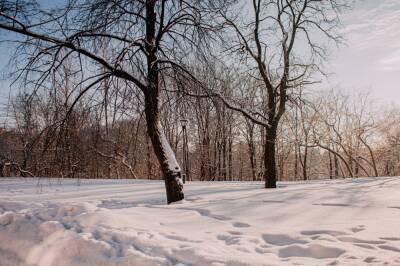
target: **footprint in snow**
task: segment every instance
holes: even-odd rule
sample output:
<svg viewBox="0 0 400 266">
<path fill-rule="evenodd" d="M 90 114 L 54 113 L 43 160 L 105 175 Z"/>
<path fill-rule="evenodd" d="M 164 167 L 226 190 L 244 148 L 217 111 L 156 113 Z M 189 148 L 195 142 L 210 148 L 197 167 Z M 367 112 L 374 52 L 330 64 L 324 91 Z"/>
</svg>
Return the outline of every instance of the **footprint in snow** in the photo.
<svg viewBox="0 0 400 266">
<path fill-rule="evenodd" d="M 334 237 L 344 235 L 348 235 L 348 233 L 340 231 L 330 230 L 306 230 L 299 232 L 303 235 L 309 236 L 320 235 L 329 235 Z"/>
<path fill-rule="evenodd" d="M 336 260 L 328 264 L 326 265 L 328 266 L 334 266 L 339 265 L 340 262 Z"/>
<path fill-rule="evenodd" d="M 325 241 L 332 242 L 336 242 L 336 241 L 328 237 L 321 237 L 316 240 Z"/>
<path fill-rule="evenodd" d="M 366 249 L 374 250 L 376 248 L 372 246 L 367 244 L 353 244 L 356 246 Z"/>
<path fill-rule="evenodd" d="M 299 257 L 308 257 L 318 259 L 337 258 L 346 252 L 345 250 L 337 248 L 332 247 L 328 247 L 317 244 L 313 244 L 308 247 L 304 247 L 296 245 L 294 245 L 283 248 L 280 249 L 278 254 L 280 258 Z"/>
<path fill-rule="evenodd" d="M 400 249 L 389 245 L 379 245 L 378 247 L 381 249 L 395 252 L 399 252 L 400 254 Z"/>
<path fill-rule="evenodd" d="M 365 230 L 365 226 L 364 225 L 360 225 L 357 227 L 350 228 L 350 231 L 354 232 L 352 233 L 357 233 Z"/>
<path fill-rule="evenodd" d="M 247 253 L 251 253 L 247 248 L 243 247 L 237 247 L 236 249 L 239 251 Z"/>
<path fill-rule="evenodd" d="M 240 238 L 239 236 L 235 236 L 220 234 L 221 235 L 217 235 L 217 239 L 225 242 L 226 245 L 234 245 L 239 243 L 240 242 Z"/>
<path fill-rule="evenodd" d="M 287 203 L 285 201 L 275 200 L 264 200 L 261 202 L 266 203 Z"/>
<path fill-rule="evenodd" d="M 378 263 L 379 261 L 374 257 L 368 257 L 364 259 L 364 262 L 369 263 Z"/>
<path fill-rule="evenodd" d="M 265 248 L 261 248 L 257 247 L 256 249 L 255 247 L 255 252 L 259 253 L 260 254 L 274 253 L 270 250 Z"/>
<path fill-rule="evenodd" d="M 234 235 L 243 235 L 243 233 L 239 231 L 228 231 L 229 234 Z"/>
<path fill-rule="evenodd" d="M 93 238 L 96 240 L 101 240 L 102 239 L 102 235 L 98 230 L 94 230 L 92 233 Z"/>
<path fill-rule="evenodd" d="M 177 236 L 178 235 L 165 234 L 161 234 L 165 237 L 171 240 L 174 240 L 182 242 L 198 243 L 202 243 L 202 241 L 198 240 L 192 240 L 185 237 Z"/>
<path fill-rule="evenodd" d="M 305 244 L 309 243 L 307 241 L 291 237 L 292 236 L 281 234 L 263 234 L 262 237 L 265 242 L 272 245 L 279 246 L 284 246 L 294 244 Z"/>
<path fill-rule="evenodd" d="M 379 239 L 390 241 L 400 241 L 400 238 L 396 237 L 382 237 Z"/>
<path fill-rule="evenodd" d="M 338 237 L 337 239 L 343 242 L 355 243 L 360 244 L 385 244 L 386 242 L 387 241 L 377 240 L 370 240 L 360 239 L 352 237 Z"/>
<path fill-rule="evenodd" d="M 312 205 L 318 206 L 322 206 L 337 207 L 349 207 L 352 205 L 341 203 L 316 203 Z"/>
<path fill-rule="evenodd" d="M 218 220 L 223 221 L 231 220 L 231 218 L 225 216 L 212 213 L 208 210 L 207 209 L 193 208 L 181 208 L 179 209 L 185 210 L 194 211 L 198 213 L 199 215 L 210 218 Z"/>
<path fill-rule="evenodd" d="M 192 197 L 190 198 L 186 198 L 186 201 L 192 202 L 196 202 L 200 200 L 204 200 L 203 199 L 202 197 Z"/>
<path fill-rule="evenodd" d="M 250 227 L 250 225 L 246 223 L 238 222 L 236 222 L 231 225 L 235 226 L 233 227 L 244 228 Z"/>
</svg>

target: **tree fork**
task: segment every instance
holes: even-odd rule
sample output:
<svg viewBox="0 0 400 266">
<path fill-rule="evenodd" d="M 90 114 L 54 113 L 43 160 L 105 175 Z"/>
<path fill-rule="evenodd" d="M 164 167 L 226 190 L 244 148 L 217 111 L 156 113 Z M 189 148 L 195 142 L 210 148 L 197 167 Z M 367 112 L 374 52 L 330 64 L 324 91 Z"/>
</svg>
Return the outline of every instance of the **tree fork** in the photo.
<svg viewBox="0 0 400 266">
<path fill-rule="evenodd" d="M 145 49 L 147 53 L 147 87 L 144 91 L 145 97 L 145 110 L 148 133 L 152 143 L 154 151 L 161 167 L 165 184 L 168 204 L 184 199 L 183 189 L 183 185 L 181 181 L 181 170 L 177 162 L 173 151 L 165 136 L 159 117 L 159 96 L 160 92 L 159 83 L 159 71 L 157 61 L 156 25 L 157 19 L 155 9 L 156 0 L 146 0 L 146 42 Z"/>
</svg>

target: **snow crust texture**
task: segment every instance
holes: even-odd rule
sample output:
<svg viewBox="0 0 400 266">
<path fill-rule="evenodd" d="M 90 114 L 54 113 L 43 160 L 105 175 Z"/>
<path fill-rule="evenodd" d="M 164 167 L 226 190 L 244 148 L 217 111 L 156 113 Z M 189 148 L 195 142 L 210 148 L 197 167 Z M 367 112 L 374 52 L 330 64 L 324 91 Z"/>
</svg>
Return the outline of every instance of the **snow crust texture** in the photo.
<svg viewBox="0 0 400 266">
<path fill-rule="evenodd" d="M 192 182 L 185 186 L 186 200 L 166 206 L 163 181 L 121 180 L 13 179 L 0 179 L 0 266 L 31 265 L 49 266 L 86 265 L 297 265 L 400 265 L 400 178 L 338 180 L 291 183 L 280 183 L 278 190 L 265 190 L 262 183 L 226 182 L 222 183 Z"/>
</svg>

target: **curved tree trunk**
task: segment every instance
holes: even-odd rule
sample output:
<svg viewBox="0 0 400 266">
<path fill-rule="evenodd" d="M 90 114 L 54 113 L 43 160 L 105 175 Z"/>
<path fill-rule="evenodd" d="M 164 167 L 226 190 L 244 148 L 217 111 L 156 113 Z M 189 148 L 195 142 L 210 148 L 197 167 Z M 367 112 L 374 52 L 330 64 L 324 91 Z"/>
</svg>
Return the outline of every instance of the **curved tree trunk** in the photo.
<svg viewBox="0 0 400 266">
<path fill-rule="evenodd" d="M 157 18 L 156 9 L 156 0 L 146 0 L 146 40 L 145 49 L 147 53 L 147 87 L 144 91 L 145 99 L 145 111 L 148 133 L 153 146 L 154 151 L 159 162 L 165 183 L 168 204 L 174 202 L 182 200 L 184 198 L 183 189 L 183 184 L 181 180 L 181 170 L 178 164 L 173 151 L 167 140 L 160 121 L 159 102 L 160 91 L 159 80 L 159 74 L 160 74 L 157 62 L 157 58 L 158 44 L 156 40 L 157 36 L 156 31 Z"/>
<path fill-rule="evenodd" d="M 173 151 L 165 136 L 160 120 L 157 106 L 157 100 L 152 97 L 147 95 L 145 98 L 145 110 L 148 134 L 149 134 L 155 154 L 159 162 L 165 183 L 168 204 L 174 202 L 182 200 L 184 198 L 183 189 L 183 185 L 181 179 L 181 170 L 178 164 Z"/>
<path fill-rule="evenodd" d="M 328 147 L 317 143 L 318 144 L 310 145 L 301 145 L 301 146 L 310 148 L 319 147 L 328 151 L 332 153 L 340 159 L 344 164 L 346 168 L 349 173 L 350 177 L 354 178 L 354 175 L 350 166 L 344 158 L 339 153 Z"/>
<path fill-rule="evenodd" d="M 370 145 L 366 144 L 368 143 L 360 137 L 359 138 L 363 144 L 367 147 L 368 151 L 369 151 L 372 162 L 373 169 L 374 171 L 375 177 L 378 177 L 379 175 L 379 174 L 376 163 L 375 157 L 372 149 Z"/>
</svg>

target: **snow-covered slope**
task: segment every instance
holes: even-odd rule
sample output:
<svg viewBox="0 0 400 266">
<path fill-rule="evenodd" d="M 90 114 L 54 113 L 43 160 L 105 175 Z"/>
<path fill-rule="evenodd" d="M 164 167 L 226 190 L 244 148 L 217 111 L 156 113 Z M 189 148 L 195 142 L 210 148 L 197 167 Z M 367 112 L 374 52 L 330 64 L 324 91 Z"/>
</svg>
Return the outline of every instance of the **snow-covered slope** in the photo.
<svg viewBox="0 0 400 266">
<path fill-rule="evenodd" d="M 116 180 L 80 180 L 79 186 L 76 180 L 22 179 L 0 179 L 0 265 L 210 265 L 385 265 L 400 265 L 400 178 L 381 178 L 299 183 L 280 183 L 278 190 L 264 190 L 261 183 L 190 183 L 185 185 L 186 201 L 166 206 L 163 182 Z"/>
</svg>

